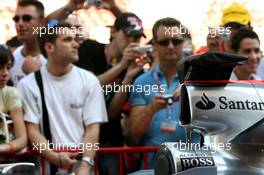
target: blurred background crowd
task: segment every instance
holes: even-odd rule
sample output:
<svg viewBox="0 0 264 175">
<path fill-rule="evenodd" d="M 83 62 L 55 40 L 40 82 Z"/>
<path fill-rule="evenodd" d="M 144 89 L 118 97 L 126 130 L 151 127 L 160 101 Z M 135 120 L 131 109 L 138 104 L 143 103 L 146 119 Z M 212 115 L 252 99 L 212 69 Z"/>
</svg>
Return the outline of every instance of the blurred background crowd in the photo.
<svg viewBox="0 0 264 175">
<path fill-rule="evenodd" d="M 264 33 L 262 32 L 264 28 L 263 24 L 264 20 L 264 11 L 263 6 L 260 5 L 258 0 L 238 0 L 234 1 L 224 0 L 219 1 L 217 0 L 203 0 L 196 4 L 191 0 L 165 0 L 161 1 L 143 0 L 115 0 L 119 7 L 125 11 L 131 11 L 138 15 L 142 20 L 145 33 L 149 40 L 151 37 L 151 29 L 155 21 L 161 17 L 171 16 L 178 19 L 191 30 L 193 42 L 196 50 L 207 44 L 205 39 L 208 33 L 208 26 L 217 26 L 221 23 L 222 11 L 234 2 L 238 2 L 248 9 L 252 18 L 252 25 L 258 34 L 261 41 L 264 40 Z M 79 18 L 81 18 L 84 25 L 89 29 L 90 33 L 89 37 L 103 43 L 108 43 L 110 35 L 108 26 L 113 24 L 115 18 L 113 14 L 107 10 L 103 9 L 98 9 L 92 6 L 90 9 L 80 10 L 78 13 Z M 16 34 L 13 21 L 10 20 L 13 16 L 17 0 L 1 0 L 0 13 L 0 27 L 2 35 L 0 35 L 0 43 L 3 43 Z M 45 7 L 45 13 L 48 14 L 53 11 L 58 7 L 63 6 L 68 0 L 54 0 L 51 5 L 50 0 L 41 0 Z"/>
</svg>

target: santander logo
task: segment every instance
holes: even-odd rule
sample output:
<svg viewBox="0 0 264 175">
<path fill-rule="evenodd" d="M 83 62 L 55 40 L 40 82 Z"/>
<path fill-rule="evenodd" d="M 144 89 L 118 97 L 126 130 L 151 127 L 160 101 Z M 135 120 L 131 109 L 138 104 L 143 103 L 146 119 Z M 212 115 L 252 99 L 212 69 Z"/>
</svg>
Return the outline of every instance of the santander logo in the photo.
<svg viewBox="0 0 264 175">
<path fill-rule="evenodd" d="M 209 110 L 214 108 L 215 107 L 215 103 L 211 101 L 210 100 L 206 95 L 204 92 L 202 97 L 201 95 L 201 101 L 199 101 L 195 104 L 197 108 L 205 110 Z"/>
</svg>

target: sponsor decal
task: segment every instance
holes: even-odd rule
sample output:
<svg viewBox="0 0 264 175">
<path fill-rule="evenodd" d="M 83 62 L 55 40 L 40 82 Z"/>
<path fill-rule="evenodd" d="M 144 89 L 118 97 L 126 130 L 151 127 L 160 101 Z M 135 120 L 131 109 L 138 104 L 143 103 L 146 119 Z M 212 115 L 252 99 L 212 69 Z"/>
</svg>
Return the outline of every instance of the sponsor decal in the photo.
<svg viewBox="0 0 264 175">
<path fill-rule="evenodd" d="M 211 166 L 215 166 L 215 164 L 213 158 L 214 157 L 188 157 L 190 158 L 184 157 L 186 158 L 180 158 L 182 169 L 182 171 L 184 171 L 192 168 L 199 167 Z"/>
<path fill-rule="evenodd" d="M 215 103 L 209 100 L 209 99 L 204 92 L 202 98 L 201 96 L 201 101 L 200 101 L 196 103 L 196 107 L 200 109 L 207 110 L 213 109 L 215 107 Z"/>
<path fill-rule="evenodd" d="M 264 102 L 260 101 L 251 101 L 247 99 L 241 100 L 237 100 L 229 99 L 225 96 L 220 96 L 218 99 L 219 109 L 227 110 L 225 109 L 234 110 L 254 110 L 263 111 L 264 109 Z M 201 100 L 196 103 L 195 106 L 200 109 L 204 110 L 208 110 L 212 109 L 216 107 L 216 102 L 211 101 L 208 96 L 204 93 L 203 94 L 201 97 Z"/>
</svg>

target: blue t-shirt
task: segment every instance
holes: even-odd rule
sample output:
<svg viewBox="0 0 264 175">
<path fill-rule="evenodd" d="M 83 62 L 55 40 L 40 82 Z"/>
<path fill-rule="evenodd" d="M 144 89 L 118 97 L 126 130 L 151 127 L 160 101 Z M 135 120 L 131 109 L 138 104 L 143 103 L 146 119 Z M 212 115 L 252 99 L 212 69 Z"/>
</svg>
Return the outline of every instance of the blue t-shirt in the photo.
<svg viewBox="0 0 264 175">
<path fill-rule="evenodd" d="M 171 119 L 169 119 L 169 111 L 168 106 L 155 113 L 153 117 L 149 128 L 147 133 L 143 135 L 141 141 L 141 145 L 146 146 L 157 146 L 164 142 L 180 142 L 178 141 L 186 142 L 186 137 L 184 128 L 180 127 L 179 122 L 179 113 L 180 115 L 179 102 L 177 101 L 173 103 L 171 110 Z M 174 92 L 180 85 L 177 73 L 173 78 L 168 86 L 167 80 L 164 74 L 161 70 L 159 63 L 156 68 L 143 74 L 136 79 L 133 84 L 134 88 L 130 95 L 129 101 L 132 107 L 142 105 L 149 105 L 155 95 L 160 93 L 164 95 L 167 94 L 173 94 Z M 176 123 L 176 132 L 173 133 L 163 132 L 160 129 L 161 122 L 168 120 Z M 154 164 L 154 153 L 148 159 L 149 164 L 149 168 L 153 168 Z M 198 141 L 197 137 L 192 139 Z"/>
<path fill-rule="evenodd" d="M 179 80 L 177 75 L 174 76 L 172 81 L 171 81 L 169 86 L 168 86 L 166 78 L 161 70 L 159 64 L 153 71 L 149 71 L 143 74 L 136 79 L 133 85 L 135 89 L 131 92 L 129 101 L 132 107 L 133 106 L 146 105 L 150 104 L 152 100 L 155 95 L 160 93 L 165 94 L 173 94 L 175 90 L 179 87 Z M 185 132 L 183 128 L 179 126 L 178 117 L 179 119 L 179 101 L 173 103 L 172 107 L 171 120 L 177 122 L 176 128 L 176 132 L 174 133 L 160 132 L 160 125 L 162 121 L 169 120 L 169 109 L 166 107 L 155 113 L 148 131 L 142 138 L 142 145 L 147 146 L 159 145 L 164 142 L 173 142 L 181 140 L 185 142 Z M 143 87 L 140 90 L 139 87 Z"/>
</svg>

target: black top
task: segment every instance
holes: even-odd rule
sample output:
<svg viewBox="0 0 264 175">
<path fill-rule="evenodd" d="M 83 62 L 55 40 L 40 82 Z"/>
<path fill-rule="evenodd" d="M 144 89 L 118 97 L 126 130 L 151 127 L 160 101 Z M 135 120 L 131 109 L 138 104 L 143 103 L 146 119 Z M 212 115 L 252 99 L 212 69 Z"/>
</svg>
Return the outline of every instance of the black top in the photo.
<svg viewBox="0 0 264 175">
<path fill-rule="evenodd" d="M 78 66 L 92 72 L 96 75 L 99 75 L 105 72 L 112 67 L 107 63 L 107 59 L 105 55 L 104 48 L 105 50 L 105 44 L 99 43 L 96 41 L 87 39 L 81 45 L 79 49 L 79 61 L 75 64 Z M 113 146 L 122 146 L 123 144 L 123 139 L 121 125 L 120 123 L 121 115 L 114 119 L 109 119 L 108 123 L 102 124 L 100 128 L 100 143 L 109 143 Z M 105 94 L 106 105 L 108 106 L 114 94 L 115 93 L 110 93 L 112 94 L 107 94 L 107 97 Z"/>
<path fill-rule="evenodd" d="M 90 71 L 94 73 L 95 75 L 99 75 L 103 73 L 108 70 L 108 66 L 106 57 L 104 52 L 105 44 L 99 43 L 96 41 L 88 39 L 89 40 L 85 40 L 81 45 L 79 49 L 79 61 L 75 64 L 78 66 L 85 69 Z"/>
</svg>

